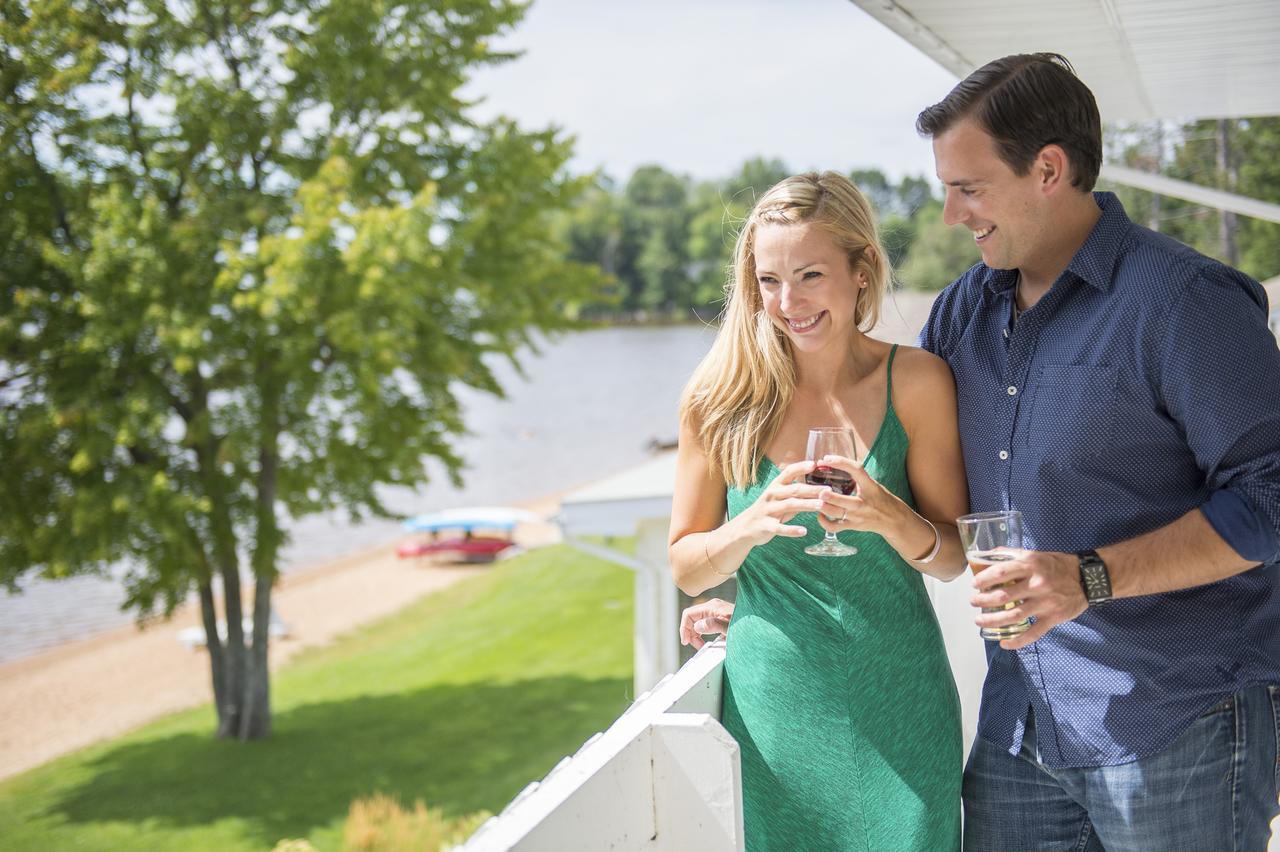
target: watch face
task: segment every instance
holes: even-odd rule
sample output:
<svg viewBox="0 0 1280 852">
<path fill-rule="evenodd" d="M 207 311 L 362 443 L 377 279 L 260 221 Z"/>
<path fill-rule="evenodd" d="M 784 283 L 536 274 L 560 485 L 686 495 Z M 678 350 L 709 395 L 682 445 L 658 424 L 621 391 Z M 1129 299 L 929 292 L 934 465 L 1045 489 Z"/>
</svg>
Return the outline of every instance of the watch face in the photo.
<svg viewBox="0 0 1280 852">
<path fill-rule="evenodd" d="M 1087 599 L 1090 603 L 1103 601 L 1111 599 L 1112 595 L 1109 573 L 1104 562 L 1094 552 L 1086 552 L 1079 555 L 1081 576 L 1082 582 Z"/>
</svg>

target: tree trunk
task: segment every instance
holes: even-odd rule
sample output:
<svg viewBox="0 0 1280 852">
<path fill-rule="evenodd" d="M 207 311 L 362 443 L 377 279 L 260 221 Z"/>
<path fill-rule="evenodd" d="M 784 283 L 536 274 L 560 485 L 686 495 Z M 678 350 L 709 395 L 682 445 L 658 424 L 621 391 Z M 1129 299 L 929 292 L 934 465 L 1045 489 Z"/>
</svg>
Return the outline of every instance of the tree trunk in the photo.
<svg viewBox="0 0 1280 852">
<path fill-rule="evenodd" d="M 247 661 L 242 619 L 241 590 L 238 569 L 233 550 L 229 565 L 223 564 L 220 571 L 224 588 L 224 608 L 226 628 L 225 702 L 219 707 L 217 737 L 222 738 L 235 737 L 239 731 L 245 693 Z"/>
<path fill-rule="evenodd" d="M 276 561 L 281 537 L 275 510 L 277 487 L 279 420 L 278 393 L 270 367 L 263 359 L 258 362 L 258 385 L 261 398 L 259 460 L 256 502 L 256 544 L 253 555 L 253 571 L 255 579 L 253 637 L 246 678 L 244 708 L 238 734 L 241 740 L 265 738 L 271 733 L 269 674 L 269 657 L 271 602 L 271 592 L 276 576 Z"/>
<path fill-rule="evenodd" d="M 1154 130 L 1154 166 L 1153 171 L 1158 174 L 1164 174 L 1164 138 L 1162 121 L 1156 120 Z M 1157 232 L 1161 231 L 1162 215 L 1162 196 L 1158 193 L 1152 193 L 1149 214 L 1149 228 Z"/>
<path fill-rule="evenodd" d="M 217 737 L 224 738 L 236 736 L 239 729 L 244 697 L 246 661 L 238 558 L 235 535 L 227 502 L 215 464 L 216 453 L 215 449 L 200 459 L 206 480 L 206 492 L 211 498 L 213 548 L 217 571 L 223 582 L 223 607 L 227 635 L 224 648 L 223 679 L 223 700 L 218 706 L 218 722 Z"/>
<path fill-rule="evenodd" d="M 271 598 L 272 583 L 268 580 L 260 579 L 255 584 L 254 601 L 253 634 L 251 649 L 247 659 L 244 699 L 242 703 L 243 710 L 239 723 L 238 737 L 242 740 L 260 739 L 268 737 L 271 732 L 271 721 L 269 695 L 269 676 L 268 657 Z"/>
<path fill-rule="evenodd" d="M 224 649 L 217 630 L 217 612 L 210 578 L 201 579 L 198 587 L 200 600 L 202 621 L 206 638 L 206 647 L 209 653 L 214 701 L 214 705 L 220 716 L 226 701 L 225 664 Z"/>
<path fill-rule="evenodd" d="M 1229 145 L 1229 119 L 1217 120 L 1217 167 L 1221 189 L 1234 193 L 1236 185 L 1236 173 L 1231 161 Z M 1238 266 L 1239 258 L 1236 238 L 1237 226 L 1237 218 L 1235 212 L 1222 210 L 1219 216 L 1219 232 L 1223 262 L 1233 266 Z"/>
<path fill-rule="evenodd" d="M 208 573 L 220 576 L 223 582 L 223 605 L 227 636 L 223 648 L 221 699 L 217 705 L 218 726 L 215 736 L 222 738 L 238 736 L 245 692 L 246 658 L 236 535 L 228 495 L 231 491 L 218 464 L 219 441 L 212 433 L 209 420 L 208 393 L 199 374 L 195 372 L 190 379 L 191 400 L 189 412 L 183 416 L 192 435 L 203 492 L 211 504 L 209 513 L 212 560 Z M 206 624 L 207 636 L 211 653 L 219 635 Z"/>
</svg>

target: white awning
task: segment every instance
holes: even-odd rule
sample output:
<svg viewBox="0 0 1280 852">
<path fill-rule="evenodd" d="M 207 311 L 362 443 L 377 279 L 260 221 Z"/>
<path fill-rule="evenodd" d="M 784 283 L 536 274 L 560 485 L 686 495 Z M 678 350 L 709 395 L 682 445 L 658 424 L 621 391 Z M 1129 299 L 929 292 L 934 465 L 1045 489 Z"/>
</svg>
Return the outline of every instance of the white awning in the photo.
<svg viewBox="0 0 1280 852">
<path fill-rule="evenodd" d="M 1280 115 L 1280 3 L 1275 0 L 1043 0 L 897 0 L 852 0 L 856 4 L 960 78 L 994 58 L 1014 53 L 1050 51 L 1064 54 L 1096 95 L 1104 122 Z"/>
</svg>

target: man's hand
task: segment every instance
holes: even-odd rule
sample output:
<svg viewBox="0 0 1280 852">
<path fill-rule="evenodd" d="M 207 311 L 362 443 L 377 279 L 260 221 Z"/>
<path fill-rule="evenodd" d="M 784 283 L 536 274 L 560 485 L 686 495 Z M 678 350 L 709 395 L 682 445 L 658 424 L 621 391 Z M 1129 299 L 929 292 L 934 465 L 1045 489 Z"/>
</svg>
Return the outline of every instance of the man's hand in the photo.
<svg viewBox="0 0 1280 852">
<path fill-rule="evenodd" d="M 1011 609 L 990 613 L 980 613 L 974 621 L 981 627 L 996 627 L 1012 625 L 1032 615 L 1037 621 L 1022 635 L 999 642 L 1002 648 L 1013 650 L 1035 642 L 1055 626 L 1075 618 L 1087 609 L 1087 600 L 1081 583 L 1078 559 L 1074 554 L 1036 551 L 1023 551 L 1017 559 L 992 565 L 975 575 L 974 585 L 978 592 L 970 598 L 972 605 L 981 608 L 995 608 L 1013 601 L 1021 602 Z"/>
<path fill-rule="evenodd" d="M 703 603 L 687 607 L 682 614 L 680 626 L 680 639 L 682 645 L 692 645 L 696 649 L 701 649 L 705 643 L 703 636 L 713 634 L 723 635 L 727 633 L 735 605 L 714 597 Z"/>
</svg>

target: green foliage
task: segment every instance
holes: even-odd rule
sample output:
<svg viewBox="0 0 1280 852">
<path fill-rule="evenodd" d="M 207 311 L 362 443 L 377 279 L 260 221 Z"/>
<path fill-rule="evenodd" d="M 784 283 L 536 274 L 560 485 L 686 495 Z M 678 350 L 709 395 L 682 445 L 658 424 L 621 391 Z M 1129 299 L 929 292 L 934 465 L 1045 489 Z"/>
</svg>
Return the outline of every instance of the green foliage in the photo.
<svg viewBox="0 0 1280 852">
<path fill-rule="evenodd" d="M 240 744 L 217 743 L 208 736 L 211 707 L 180 713 L 117 740 L 102 743 L 0 783 L 0 832 L 5 850 L 90 849 L 270 850 L 282 838 L 304 839 L 320 850 L 339 849 L 352 802 L 379 794 L 407 803 L 422 799 L 449 821 L 484 810 L 497 812 L 531 780 L 540 777 L 625 709 L 631 696 L 631 573 L 559 545 L 519 556 L 413 604 L 400 613 L 293 660 L 275 678 L 276 730 L 272 739 Z"/>
<path fill-rule="evenodd" d="M 981 258 L 969 231 L 965 228 L 948 226 L 944 223 L 942 203 L 935 201 L 921 208 L 914 219 L 915 235 L 906 259 L 897 272 L 898 279 L 906 287 L 922 290 L 938 290 L 948 285 Z"/>
<path fill-rule="evenodd" d="M 1217 120 L 1207 120 L 1169 127 L 1161 123 L 1110 128 L 1106 138 L 1109 160 L 1142 170 L 1165 174 L 1194 184 L 1225 189 L 1244 196 L 1280 204 L 1280 117 L 1226 120 L 1229 171 L 1236 172 L 1233 178 L 1219 166 Z M 1280 225 L 1244 216 L 1236 216 L 1235 242 L 1238 257 L 1228 257 L 1221 235 L 1222 212 L 1176 198 L 1164 197 L 1130 187 L 1109 185 L 1104 187 L 1116 193 L 1132 219 L 1177 239 L 1210 256 L 1233 263 L 1252 277 L 1264 279 L 1280 274 Z"/>
<path fill-rule="evenodd" d="M 909 218 L 893 214 L 882 217 L 879 226 L 881 242 L 888 254 L 891 267 L 896 270 L 901 267 L 909 251 L 915 243 L 918 231 L 918 216 Z"/>
<path fill-rule="evenodd" d="M 748 212 L 757 200 L 770 188 L 792 174 L 790 170 L 784 162 L 778 159 L 767 159 L 758 157 L 746 161 L 740 168 L 718 187 L 723 198 L 729 202 L 740 207 L 744 212 Z"/>
<path fill-rule="evenodd" d="M 499 392 L 485 356 L 512 356 L 535 328 L 556 329 L 599 280 L 589 267 L 568 261 L 550 220 L 586 186 L 564 173 L 570 142 L 553 131 L 524 131 L 505 119 L 475 123 L 456 93 L 471 69 L 507 59 L 486 45 L 517 22 L 525 7 L 505 0 L 370 0 L 228 0 L 190 4 L 143 0 L 122 4 L 61 0 L 49 3 L 7 3 L 0 28 L 0 181 L 6 189 L 0 209 L 0 458 L 0 579 L 11 582 L 28 569 L 59 577 L 124 559 L 130 567 L 129 604 L 142 610 L 171 607 L 217 572 L 232 582 L 242 553 L 250 554 L 255 575 L 270 584 L 280 543 L 279 507 L 294 516 L 338 506 L 355 516 L 387 514 L 374 488 L 381 483 L 422 484 L 424 456 L 436 457 L 456 476 L 451 440 L 463 429 L 453 383 Z"/>
<path fill-rule="evenodd" d="M 1227 126 L 1231 165 L 1237 173 L 1232 192 L 1280 205 L 1280 116 L 1228 121 Z M 1255 278 L 1266 279 L 1280 274 L 1280 224 L 1238 215 L 1238 230 L 1235 236 L 1238 252 L 1238 267 Z M 1200 162 L 1190 166 L 1191 156 L 1184 156 L 1189 171 L 1204 175 L 1206 153 L 1201 145 Z M 1221 257 L 1220 242 L 1217 250 L 1205 252 Z M 1209 122 L 1201 122 L 1196 127 L 1201 130 Z"/>
</svg>

